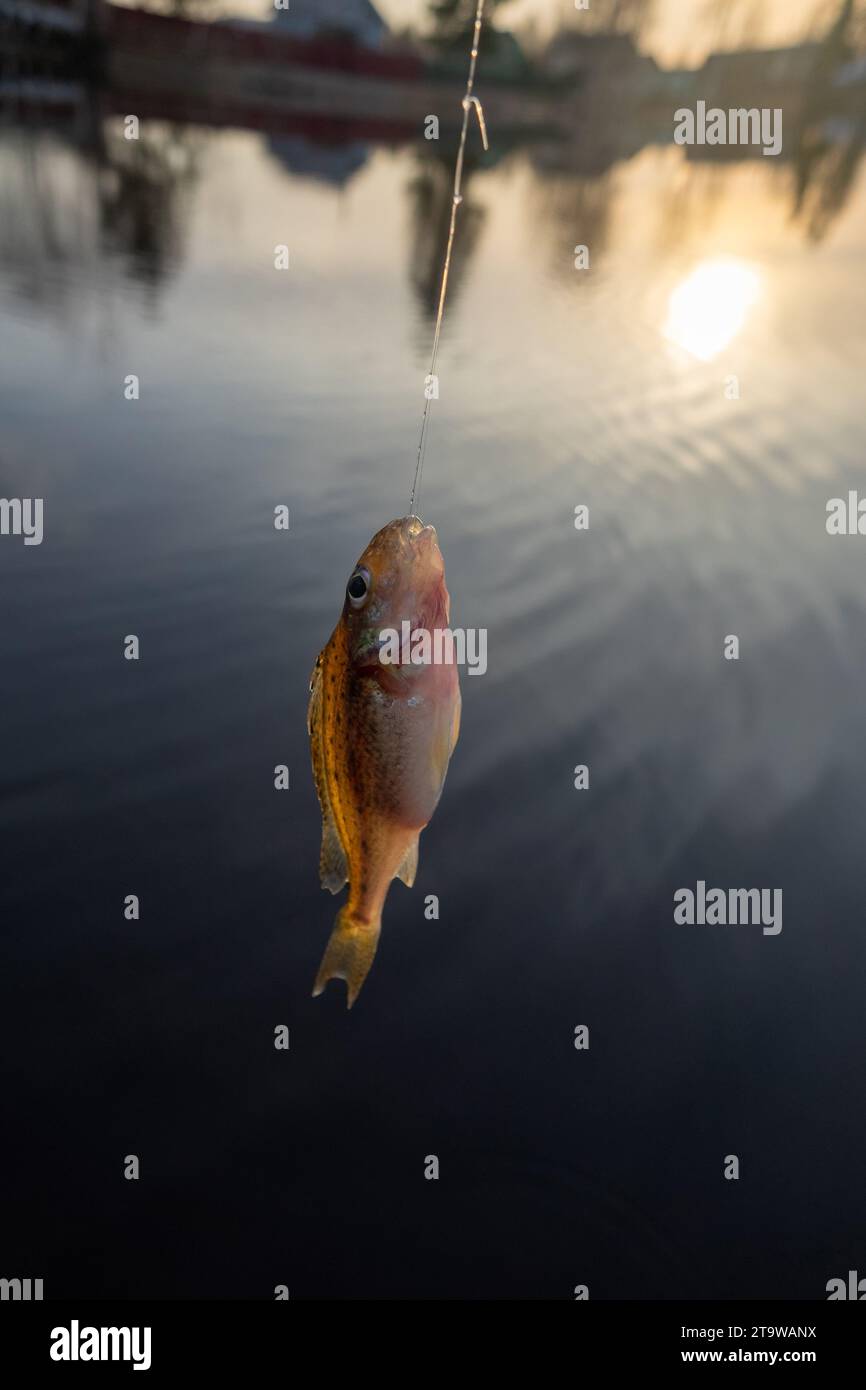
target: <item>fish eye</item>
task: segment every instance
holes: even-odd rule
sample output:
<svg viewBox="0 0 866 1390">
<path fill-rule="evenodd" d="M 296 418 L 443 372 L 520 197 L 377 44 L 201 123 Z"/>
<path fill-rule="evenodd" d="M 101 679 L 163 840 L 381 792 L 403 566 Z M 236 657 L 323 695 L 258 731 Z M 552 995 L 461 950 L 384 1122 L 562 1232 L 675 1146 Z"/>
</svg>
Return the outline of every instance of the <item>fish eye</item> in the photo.
<svg viewBox="0 0 866 1390">
<path fill-rule="evenodd" d="M 370 575 L 365 569 L 358 569 L 353 574 L 347 584 L 347 596 L 353 608 L 361 608 L 368 597 L 370 586 Z"/>
</svg>

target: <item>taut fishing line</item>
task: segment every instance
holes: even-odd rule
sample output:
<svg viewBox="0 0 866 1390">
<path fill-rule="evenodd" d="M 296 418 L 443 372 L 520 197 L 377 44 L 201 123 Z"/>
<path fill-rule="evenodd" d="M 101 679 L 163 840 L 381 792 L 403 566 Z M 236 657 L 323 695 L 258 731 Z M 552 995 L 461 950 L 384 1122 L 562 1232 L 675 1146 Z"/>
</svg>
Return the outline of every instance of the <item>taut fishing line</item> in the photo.
<svg viewBox="0 0 866 1390">
<path fill-rule="evenodd" d="M 458 208 L 463 200 L 461 190 L 465 150 L 470 112 L 474 107 L 478 118 L 484 150 L 488 149 L 487 133 L 481 103 L 473 91 L 485 0 L 478 0 L 473 33 L 466 91 L 462 101 L 463 111 L 462 125 L 455 170 L 449 231 L 442 273 L 430 368 L 427 381 L 415 472 L 408 515 L 413 517 L 419 496 L 433 384 L 438 354 Z"/>
</svg>

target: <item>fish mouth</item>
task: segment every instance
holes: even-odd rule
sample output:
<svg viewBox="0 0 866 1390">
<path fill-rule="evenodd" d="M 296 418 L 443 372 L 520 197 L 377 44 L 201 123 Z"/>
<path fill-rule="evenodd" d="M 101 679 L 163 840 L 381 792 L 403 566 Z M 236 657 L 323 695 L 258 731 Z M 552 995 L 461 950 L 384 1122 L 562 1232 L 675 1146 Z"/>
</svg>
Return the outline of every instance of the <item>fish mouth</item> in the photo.
<svg viewBox="0 0 866 1390">
<path fill-rule="evenodd" d="M 418 516 L 413 515 L 407 518 L 406 534 L 409 540 L 414 544 L 428 545 L 437 540 L 437 534 L 434 526 L 429 524 L 425 525 Z"/>
</svg>

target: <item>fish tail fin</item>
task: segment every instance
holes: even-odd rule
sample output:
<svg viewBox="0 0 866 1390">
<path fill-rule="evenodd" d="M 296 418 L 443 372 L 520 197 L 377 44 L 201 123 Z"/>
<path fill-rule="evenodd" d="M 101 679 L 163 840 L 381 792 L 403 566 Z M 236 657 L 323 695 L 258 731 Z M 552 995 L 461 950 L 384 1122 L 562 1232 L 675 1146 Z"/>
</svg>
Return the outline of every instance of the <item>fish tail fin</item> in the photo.
<svg viewBox="0 0 866 1390">
<path fill-rule="evenodd" d="M 312 992 L 314 997 L 321 994 L 330 980 L 335 978 L 345 980 L 347 985 L 347 1007 L 351 1008 L 359 993 L 375 957 L 381 926 L 380 920 L 366 923 L 350 912 L 347 904 L 339 913 L 318 971 Z"/>
</svg>

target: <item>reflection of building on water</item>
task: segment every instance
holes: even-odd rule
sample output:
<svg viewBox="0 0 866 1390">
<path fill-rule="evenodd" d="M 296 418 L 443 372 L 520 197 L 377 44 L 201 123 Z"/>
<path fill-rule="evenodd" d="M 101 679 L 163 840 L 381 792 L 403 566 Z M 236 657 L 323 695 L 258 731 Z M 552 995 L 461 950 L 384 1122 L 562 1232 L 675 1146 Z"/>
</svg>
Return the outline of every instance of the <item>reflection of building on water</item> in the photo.
<svg viewBox="0 0 866 1390">
<path fill-rule="evenodd" d="M 631 35 L 623 33 L 600 33 L 584 34 L 576 29 L 565 29 L 552 38 L 541 58 L 542 71 L 558 81 L 579 80 L 592 82 L 597 85 L 621 84 L 625 79 L 639 92 L 660 82 L 660 70 L 653 58 L 639 52 Z"/>
<path fill-rule="evenodd" d="M 1 106 L 22 125 L 38 121 L 55 132 L 52 142 L 34 141 L 28 157 L 39 170 L 55 170 L 62 141 L 88 169 L 78 186 L 92 194 L 92 217 L 72 216 L 58 179 L 6 180 L 0 251 L 24 293 L 47 300 L 61 292 L 59 279 L 28 272 L 51 246 L 59 262 L 102 255 L 124 275 L 156 288 L 183 254 L 184 203 L 196 180 L 197 128 L 231 126 L 261 131 L 271 156 L 287 173 L 342 187 L 363 168 L 374 141 L 418 146 L 418 173 L 408 187 L 413 235 L 410 276 L 425 313 L 434 314 L 450 211 L 454 127 L 443 121 L 440 143 L 421 140 L 424 113 L 441 110 L 457 123 L 462 113 L 453 81 L 430 81 L 417 54 L 394 44 L 385 24 L 366 0 L 319 3 L 316 32 L 310 31 L 312 9 L 293 5 L 266 23 L 198 24 L 81 0 L 0 0 Z M 709 106 L 783 106 L 785 139 L 779 159 L 762 159 L 760 147 L 703 145 L 681 149 L 684 165 L 716 165 L 719 178 L 686 178 L 665 212 L 665 235 L 673 246 L 725 198 L 724 162 L 754 159 L 788 174 L 775 184 L 806 233 L 815 240 L 824 235 L 848 197 L 863 150 L 866 127 L 866 68 L 853 40 L 854 0 L 842 0 L 824 39 L 785 48 L 713 54 L 698 71 L 665 71 L 637 50 L 630 34 L 558 34 L 545 51 L 528 86 L 491 83 L 484 96 L 494 149 L 482 162 L 470 146 L 464 207 L 451 273 L 455 295 L 483 228 L 483 208 L 472 195 L 474 177 L 519 145 L 528 148 L 539 225 L 560 264 L 576 241 L 592 243 L 594 259 L 608 243 L 618 168 L 651 144 L 671 144 L 674 110 L 703 99 Z M 48 56 L 58 50 L 43 41 L 32 64 L 21 61 L 21 43 L 36 30 L 78 39 L 89 27 L 102 27 L 110 57 L 103 85 L 75 79 L 68 65 L 53 79 Z M 140 141 L 124 141 L 118 125 L 132 90 L 142 120 Z"/>
<path fill-rule="evenodd" d="M 363 168 L 369 158 L 369 145 L 365 142 L 340 143 L 331 145 L 313 141 L 300 135 L 292 136 L 269 135 L 267 139 L 267 147 L 271 155 L 286 171 L 295 176 L 311 178 L 336 187 L 343 187 Z"/>
</svg>

